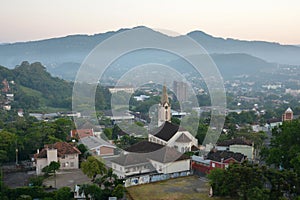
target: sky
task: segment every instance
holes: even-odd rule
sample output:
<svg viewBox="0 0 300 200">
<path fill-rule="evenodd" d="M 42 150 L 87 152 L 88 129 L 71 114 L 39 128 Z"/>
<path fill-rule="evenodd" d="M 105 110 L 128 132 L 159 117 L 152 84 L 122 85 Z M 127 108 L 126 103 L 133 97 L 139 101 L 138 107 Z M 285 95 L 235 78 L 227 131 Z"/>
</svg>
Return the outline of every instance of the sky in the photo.
<svg viewBox="0 0 300 200">
<path fill-rule="evenodd" d="M 75 34 L 90 34 L 101 33 L 122 28 L 129 28 L 143 25 L 151 28 L 160 29 L 165 29 L 176 32 L 180 34 L 185 34 L 191 31 L 200 30 L 217 37 L 232 38 L 243 40 L 260 40 L 274 42 L 278 42 L 282 44 L 300 44 L 300 0 L 0 0 L 0 43 L 23 41 L 30 41 L 58 37 Z"/>
</svg>

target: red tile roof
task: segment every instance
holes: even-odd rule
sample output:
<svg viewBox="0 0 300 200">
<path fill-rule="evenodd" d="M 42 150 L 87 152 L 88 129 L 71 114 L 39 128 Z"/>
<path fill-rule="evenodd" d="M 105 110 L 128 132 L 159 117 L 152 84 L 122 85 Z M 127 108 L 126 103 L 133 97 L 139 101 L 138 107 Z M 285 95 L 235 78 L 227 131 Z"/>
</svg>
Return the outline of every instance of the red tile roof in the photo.
<svg viewBox="0 0 300 200">
<path fill-rule="evenodd" d="M 71 130 L 71 137 L 79 139 L 82 138 L 90 136 L 94 136 L 93 129 L 73 129 L 75 130 Z"/>
<path fill-rule="evenodd" d="M 81 154 L 81 153 L 76 147 L 69 143 L 65 142 L 57 142 L 54 144 L 45 145 L 45 149 L 44 147 L 40 152 L 41 153 L 35 154 L 35 158 L 47 158 L 47 149 L 57 149 L 57 155 L 58 157 L 62 157 L 68 154 Z"/>
</svg>

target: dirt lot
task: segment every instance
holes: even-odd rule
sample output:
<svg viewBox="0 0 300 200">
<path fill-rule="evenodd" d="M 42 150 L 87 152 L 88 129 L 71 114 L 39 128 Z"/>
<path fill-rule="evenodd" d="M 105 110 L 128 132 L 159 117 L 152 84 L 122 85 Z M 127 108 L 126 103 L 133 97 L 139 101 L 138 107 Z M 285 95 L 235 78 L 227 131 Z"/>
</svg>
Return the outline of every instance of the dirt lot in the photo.
<svg viewBox="0 0 300 200">
<path fill-rule="evenodd" d="M 49 186 L 55 187 L 55 184 L 57 189 L 58 188 L 65 187 L 65 186 L 69 187 L 73 189 L 76 184 L 90 183 L 90 181 L 91 179 L 86 176 L 80 169 L 76 169 L 72 170 L 66 170 L 57 172 L 56 176 L 56 184 L 55 180 L 54 176 L 52 176 L 44 180 L 44 185 Z"/>
<path fill-rule="evenodd" d="M 196 176 L 191 176 L 187 177 L 183 177 L 160 182 L 152 183 L 138 186 L 134 186 L 127 188 L 129 196 L 132 200 L 183 200 L 181 199 L 188 200 L 204 200 L 208 199 L 212 200 L 222 200 L 219 198 L 214 198 L 208 197 L 209 189 L 207 181 L 204 178 L 200 179 Z"/>
<path fill-rule="evenodd" d="M 19 172 L 3 173 L 3 181 L 5 185 L 11 188 L 21 187 L 24 186 L 28 186 L 29 182 L 29 178 L 35 175 L 35 171 L 31 171 L 29 172 Z"/>
</svg>

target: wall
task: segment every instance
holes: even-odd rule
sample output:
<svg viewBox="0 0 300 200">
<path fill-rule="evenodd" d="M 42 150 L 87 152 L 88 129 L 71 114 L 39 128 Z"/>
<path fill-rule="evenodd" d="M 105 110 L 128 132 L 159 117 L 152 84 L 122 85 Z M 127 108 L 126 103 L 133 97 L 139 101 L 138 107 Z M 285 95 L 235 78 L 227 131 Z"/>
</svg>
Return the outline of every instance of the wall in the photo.
<svg viewBox="0 0 300 200">
<path fill-rule="evenodd" d="M 100 155 L 114 155 L 114 148 L 103 146 L 101 146 L 100 149 Z"/>
<path fill-rule="evenodd" d="M 248 160 L 253 160 L 254 158 L 254 147 L 246 145 L 230 145 L 229 150 L 233 152 L 241 153 L 247 156 Z"/>
<path fill-rule="evenodd" d="M 63 158 L 59 158 L 60 165 L 60 169 L 78 169 L 79 167 L 78 154 L 68 154 Z"/>
<path fill-rule="evenodd" d="M 36 174 L 38 175 L 42 174 L 42 169 L 46 166 L 48 165 L 47 159 L 45 158 L 37 158 L 36 163 L 37 161 L 36 166 Z"/>
<path fill-rule="evenodd" d="M 162 173 L 167 174 L 177 172 L 183 171 L 187 171 L 190 170 L 190 159 L 186 160 L 176 161 L 169 163 L 162 163 L 152 160 L 150 160 L 151 163 L 158 172 L 158 173 Z"/>
</svg>

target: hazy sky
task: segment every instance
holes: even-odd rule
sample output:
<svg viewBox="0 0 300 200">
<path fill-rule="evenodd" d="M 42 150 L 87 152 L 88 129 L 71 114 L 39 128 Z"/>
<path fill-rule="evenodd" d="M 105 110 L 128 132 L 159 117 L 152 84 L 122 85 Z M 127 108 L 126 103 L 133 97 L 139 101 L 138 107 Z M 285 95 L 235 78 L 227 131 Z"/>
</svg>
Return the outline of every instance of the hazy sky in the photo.
<svg viewBox="0 0 300 200">
<path fill-rule="evenodd" d="M 285 44 L 300 44 L 300 0 L 105 0 L 0 0 L 0 43 L 5 42 L 25 41 L 57 37 L 73 34 L 91 34 L 105 32 L 111 30 L 117 30 L 123 27 L 131 27 L 143 25 L 153 28 L 167 29 L 184 34 L 193 30 L 201 30 L 214 36 L 250 40 L 262 40 L 278 42 Z"/>
</svg>

